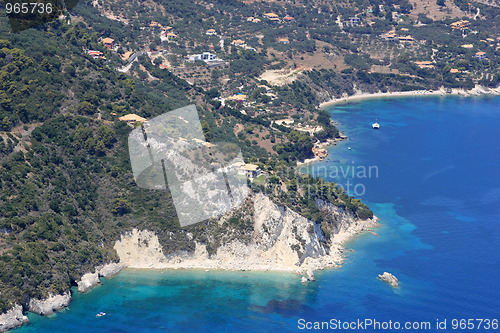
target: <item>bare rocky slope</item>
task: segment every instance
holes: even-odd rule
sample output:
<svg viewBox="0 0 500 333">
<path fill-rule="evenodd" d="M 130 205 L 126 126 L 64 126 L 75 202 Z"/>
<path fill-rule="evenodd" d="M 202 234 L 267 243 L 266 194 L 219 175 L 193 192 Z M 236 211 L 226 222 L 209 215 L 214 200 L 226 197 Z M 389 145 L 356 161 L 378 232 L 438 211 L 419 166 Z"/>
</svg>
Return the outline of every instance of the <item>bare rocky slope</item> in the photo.
<svg viewBox="0 0 500 333">
<path fill-rule="evenodd" d="M 321 201 L 317 202 L 319 208 L 326 211 L 333 219 L 329 226 L 332 236 L 330 240 L 326 239 L 319 225 L 286 207 L 281 207 L 272 202 L 267 196 L 259 193 L 252 196 L 253 209 L 251 213 L 253 226 L 250 238 L 245 240 L 233 239 L 226 243 L 222 243 L 214 254 L 209 254 L 205 244 L 196 242 L 196 249 L 192 252 L 165 253 L 156 234 L 150 231 L 134 229 L 127 233 L 122 235 L 120 240 L 114 246 L 122 264 L 130 268 L 153 268 L 157 269 L 174 268 L 193 268 L 239 270 L 273 270 L 290 271 L 300 273 L 307 271 L 332 267 L 341 262 L 342 243 L 351 236 L 363 230 L 377 225 L 375 219 L 361 220 L 349 213 L 331 204 Z M 225 221 L 221 218 L 219 224 Z"/>
</svg>

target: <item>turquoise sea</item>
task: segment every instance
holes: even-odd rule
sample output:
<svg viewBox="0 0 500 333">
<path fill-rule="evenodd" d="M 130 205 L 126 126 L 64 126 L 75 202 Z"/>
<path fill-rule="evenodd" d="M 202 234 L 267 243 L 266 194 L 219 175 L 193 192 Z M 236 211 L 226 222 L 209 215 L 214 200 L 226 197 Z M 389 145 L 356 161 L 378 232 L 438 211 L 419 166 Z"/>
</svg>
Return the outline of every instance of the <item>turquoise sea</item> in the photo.
<svg viewBox="0 0 500 333">
<path fill-rule="evenodd" d="M 330 149 L 328 160 L 308 166 L 305 171 L 316 174 L 344 185 L 348 182 L 357 185 L 357 192 L 381 220 L 382 226 L 376 230 L 377 236 L 367 233 L 358 236 L 347 244 L 347 259 L 341 268 L 317 273 L 317 281 L 302 287 L 297 276 L 286 273 L 252 272 L 152 271 L 125 270 L 84 295 L 76 294 L 69 308 L 47 318 L 29 314 L 32 323 L 14 331 L 21 332 L 281 332 L 304 331 L 298 323 L 301 318 L 308 322 L 336 320 L 337 328 L 330 326 L 333 331 L 362 332 L 390 332 L 399 330 L 382 328 L 389 323 L 420 322 L 422 327 L 405 330 L 416 332 L 499 332 L 491 320 L 488 330 L 485 320 L 478 329 L 479 319 L 500 320 L 500 97 L 463 98 L 448 97 L 418 97 L 368 100 L 333 106 L 329 110 L 349 139 Z M 401 287 L 394 289 L 377 279 L 377 274 L 389 271 L 399 278 Z M 377 320 L 382 327 L 364 326 L 339 329 L 343 322 L 358 321 Z M 353 168 L 357 171 L 371 167 L 372 175 L 347 172 Z M 376 120 L 381 124 L 380 130 L 373 130 L 370 124 Z M 460 327 L 460 319 L 472 319 L 473 329 L 470 321 Z M 106 316 L 96 318 L 95 313 L 106 311 Z M 436 329 L 436 320 L 440 321 L 441 329 Z"/>
</svg>

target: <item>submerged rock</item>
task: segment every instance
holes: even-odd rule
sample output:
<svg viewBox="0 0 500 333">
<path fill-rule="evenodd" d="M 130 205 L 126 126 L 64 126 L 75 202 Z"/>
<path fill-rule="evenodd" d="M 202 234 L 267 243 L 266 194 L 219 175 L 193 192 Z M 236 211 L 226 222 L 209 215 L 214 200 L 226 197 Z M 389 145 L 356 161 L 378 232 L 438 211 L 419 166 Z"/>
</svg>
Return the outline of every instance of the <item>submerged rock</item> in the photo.
<svg viewBox="0 0 500 333">
<path fill-rule="evenodd" d="M 398 287 L 399 280 L 393 275 L 391 273 L 385 272 L 383 274 L 379 274 L 378 277 L 381 280 L 388 283 L 394 288 Z"/>
<path fill-rule="evenodd" d="M 299 315 L 303 315 L 307 313 L 312 312 L 313 310 L 299 301 L 297 300 L 291 299 L 289 300 L 285 300 L 281 301 L 277 300 L 271 300 L 267 302 L 266 306 L 254 306 L 253 308 L 258 311 L 264 313 L 268 314 L 275 313 L 280 315 L 284 317 L 290 317 Z"/>
</svg>

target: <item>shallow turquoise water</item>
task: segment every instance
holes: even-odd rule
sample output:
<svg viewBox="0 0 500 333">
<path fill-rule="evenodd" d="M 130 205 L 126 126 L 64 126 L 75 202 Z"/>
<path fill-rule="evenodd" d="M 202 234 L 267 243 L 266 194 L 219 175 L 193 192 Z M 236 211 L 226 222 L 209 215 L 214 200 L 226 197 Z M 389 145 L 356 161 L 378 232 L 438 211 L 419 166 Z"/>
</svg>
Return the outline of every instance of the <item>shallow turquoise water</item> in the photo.
<svg viewBox="0 0 500 333">
<path fill-rule="evenodd" d="M 327 160 L 308 167 L 308 171 L 331 179 L 333 168 L 377 166 L 378 178 L 342 177 L 332 179 L 343 185 L 348 180 L 364 189 L 362 199 L 370 205 L 383 224 L 377 231 L 378 237 L 367 233 L 358 236 L 347 244 L 346 261 L 341 268 L 317 273 L 317 282 L 303 286 L 294 274 L 259 272 L 148 271 L 126 270 L 84 295 L 76 294 L 69 308 L 48 318 L 30 315 L 31 324 L 15 331 L 18 332 L 257 332 L 298 331 L 298 319 L 303 318 L 309 321 L 327 321 L 334 318 L 344 321 L 371 318 L 381 321 L 428 321 L 433 324 L 431 330 L 412 330 L 416 332 L 442 332 L 435 329 L 435 319 L 448 319 L 448 333 L 454 318 L 500 318 L 500 247 L 499 243 L 500 229 L 500 98 L 423 97 L 372 100 L 337 106 L 329 110 L 350 139 L 331 149 Z M 396 274 L 400 281 L 400 288 L 393 289 L 378 280 L 376 275 L 386 271 Z M 370 127 L 377 117 L 382 129 L 375 131 Z M 95 313 L 106 311 L 107 316 L 96 318 Z M 467 332 L 495 332 L 476 328 Z M 389 331 L 369 328 L 369 332 Z"/>
</svg>

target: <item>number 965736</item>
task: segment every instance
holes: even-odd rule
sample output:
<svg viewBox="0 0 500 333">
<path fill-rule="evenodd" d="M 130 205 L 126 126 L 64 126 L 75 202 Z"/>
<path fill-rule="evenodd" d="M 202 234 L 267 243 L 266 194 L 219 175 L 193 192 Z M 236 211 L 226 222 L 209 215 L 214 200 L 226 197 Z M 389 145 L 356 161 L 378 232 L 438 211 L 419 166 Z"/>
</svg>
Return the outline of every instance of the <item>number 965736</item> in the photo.
<svg viewBox="0 0 500 333">
<path fill-rule="evenodd" d="M 49 14 L 53 12 L 52 3 L 44 3 L 42 2 L 38 3 L 34 2 L 30 3 L 26 3 L 22 2 L 11 3 L 7 2 L 5 5 L 7 15 L 8 14 L 29 14 L 27 13 L 36 14 Z"/>
</svg>

